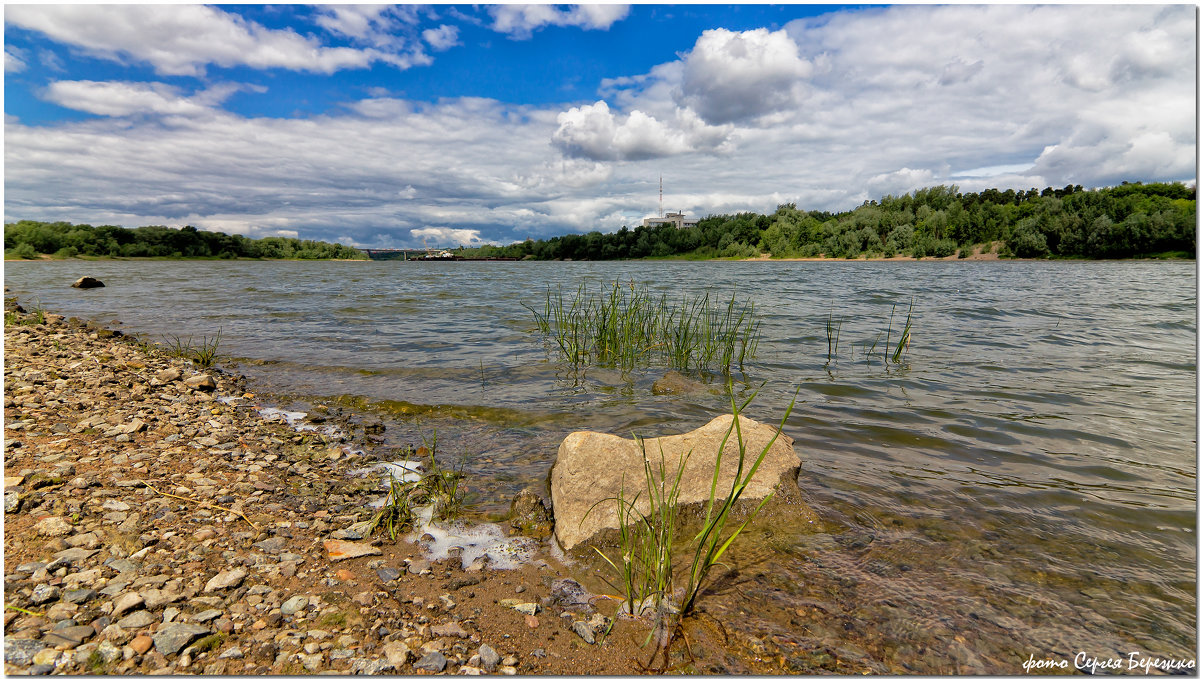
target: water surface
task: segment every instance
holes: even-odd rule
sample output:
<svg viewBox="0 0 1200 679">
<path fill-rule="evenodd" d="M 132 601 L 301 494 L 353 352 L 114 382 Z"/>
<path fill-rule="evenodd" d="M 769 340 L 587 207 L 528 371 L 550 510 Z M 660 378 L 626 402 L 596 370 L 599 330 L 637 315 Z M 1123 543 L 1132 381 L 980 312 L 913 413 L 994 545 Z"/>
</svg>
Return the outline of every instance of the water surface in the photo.
<svg viewBox="0 0 1200 679">
<path fill-rule="evenodd" d="M 748 415 L 775 421 L 798 392 L 797 408 L 787 428 L 803 460 L 803 491 L 830 529 L 818 537 L 769 522 L 737 554 L 744 602 L 713 595 L 713 606 L 747 607 L 745 629 L 801 656 L 817 641 L 848 657 L 860 652 L 893 672 L 1012 672 L 1024 658 L 1142 654 L 1192 658 L 1196 642 L 1196 284 L 1194 264 L 1163 262 L 741 262 L 737 263 L 85 262 L 6 262 L 5 284 L 26 303 L 37 301 L 57 313 L 121 322 L 148 339 L 221 334 L 221 348 L 263 393 L 313 402 L 338 398 L 386 416 L 394 441 L 436 428 L 444 450 L 466 450 L 481 509 L 503 509 L 516 488 L 543 480 L 563 435 L 578 428 L 652 436 L 695 428 L 729 407 L 721 395 L 655 396 L 649 389 L 663 369 L 572 371 L 546 350 L 523 303 L 538 306 L 548 286 L 566 292 L 617 280 L 673 295 L 705 293 L 753 300 L 763 321 L 758 357 L 731 375 L 737 394 L 764 385 Z M 913 300 L 912 347 L 898 365 L 879 356 L 894 305 L 893 341 Z M 830 358 L 825 329 L 831 313 L 841 330 L 837 355 Z M 75 291 L 68 283 L 83 274 L 98 276 L 107 288 Z"/>
</svg>

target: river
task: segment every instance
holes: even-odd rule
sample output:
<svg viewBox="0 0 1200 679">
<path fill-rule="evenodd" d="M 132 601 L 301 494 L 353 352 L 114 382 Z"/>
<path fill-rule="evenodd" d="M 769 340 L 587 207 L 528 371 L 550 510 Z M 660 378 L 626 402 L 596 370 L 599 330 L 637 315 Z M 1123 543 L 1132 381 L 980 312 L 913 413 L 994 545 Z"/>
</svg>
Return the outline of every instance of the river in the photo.
<svg viewBox="0 0 1200 679">
<path fill-rule="evenodd" d="M 27 306 L 39 303 L 52 312 L 121 323 L 147 340 L 220 334 L 220 352 L 253 381 L 255 391 L 284 405 L 347 404 L 382 415 L 393 441 L 438 432 L 440 450 L 463 452 L 477 510 L 502 511 L 517 488 L 542 482 L 563 436 L 576 428 L 651 436 L 686 431 L 729 409 L 721 395 L 653 395 L 649 387 L 664 369 L 571 371 L 546 349 L 524 304 L 539 307 L 549 286 L 571 297 L 579 286 L 623 281 L 661 293 L 752 300 L 763 325 L 757 356 L 730 376 L 739 396 L 763 385 L 747 415 L 776 423 L 794 394 L 798 405 L 786 428 L 804 462 L 800 487 L 828 529 L 815 537 L 767 521 L 734 556 L 742 579 L 738 596 L 714 594 L 713 601 L 743 621 L 734 626 L 798 657 L 785 672 L 838 671 L 838 659 L 860 655 L 893 673 L 1019 672 L 1026 658 L 1194 657 L 1196 644 L 1196 264 L 1189 262 L 245 262 L 7 262 L 4 283 Z M 895 313 L 893 339 L 912 302 L 911 349 L 896 364 L 868 351 Z M 75 290 L 69 283 L 84 273 L 104 280 L 103 289 Z M 837 354 L 830 357 L 825 328 L 830 319 L 841 326 Z"/>
</svg>

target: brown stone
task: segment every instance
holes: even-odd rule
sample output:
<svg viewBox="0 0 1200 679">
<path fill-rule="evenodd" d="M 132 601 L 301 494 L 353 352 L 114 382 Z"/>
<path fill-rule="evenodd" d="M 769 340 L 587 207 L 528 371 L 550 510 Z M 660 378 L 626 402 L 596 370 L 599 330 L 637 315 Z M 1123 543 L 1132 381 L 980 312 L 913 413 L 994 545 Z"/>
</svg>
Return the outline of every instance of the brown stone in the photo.
<svg viewBox="0 0 1200 679">
<path fill-rule="evenodd" d="M 327 553 L 328 558 L 332 561 L 338 561 L 366 556 L 377 556 L 383 554 L 378 548 L 359 543 L 341 540 L 327 540 L 323 543 Z"/>
<path fill-rule="evenodd" d="M 208 375 L 195 375 L 184 380 L 184 385 L 192 389 L 204 391 L 211 391 L 215 389 L 217 385 L 214 379 Z"/>
<path fill-rule="evenodd" d="M 145 635 L 139 635 L 132 640 L 128 645 L 138 656 L 142 655 L 149 651 L 153 645 L 153 640 L 151 636 Z"/>
<path fill-rule="evenodd" d="M 681 459 L 687 455 L 678 495 L 679 505 L 699 504 L 708 500 L 721 443 L 733 426 L 733 415 L 723 415 L 688 433 L 638 441 L 596 432 L 574 432 L 563 440 L 551 473 L 551 494 L 556 536 L 564 549 L 570 549 L 604 529 L 618 528 L 618 503 L 613 499 L 622 496 L 630 501 L 637 496 L 636 509 L 642 513 L 648 512 L 649 504 L 645 475 L 645 462 L 649 461 L 656 478 L 662 465 L 668 485 L 673 482 Z M 766 454 L 756 473 L 740 496 L 742 500 L 761 500 L 785 479 L 794 486 L 796 473 L 801 463 L 788 436 L 780 434 Z M 744 468 L 749 468 L 777 433 L 777 428 L 740 416 L 740 427 L 746 453 Z M 725 442 L 717 485 L 717 500 L 723 500 L 730 491 L 739 463 L 738 435 L 734 431 Z"/>
</svg>

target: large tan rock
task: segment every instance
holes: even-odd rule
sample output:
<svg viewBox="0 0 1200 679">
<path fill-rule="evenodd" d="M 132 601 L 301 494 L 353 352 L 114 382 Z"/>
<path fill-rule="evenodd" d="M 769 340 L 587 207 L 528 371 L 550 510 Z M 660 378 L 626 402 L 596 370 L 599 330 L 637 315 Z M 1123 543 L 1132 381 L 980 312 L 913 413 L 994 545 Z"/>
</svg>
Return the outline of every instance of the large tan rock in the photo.
<svg viewBox="0 0 1200 679">
<path fill-rule="evenodd" d="M 733 422 L 732 415 L 724 415 L 689 433 L 643 440 L 645 450 L 638 442 L 613 435 L 587 431 L 571 433 L 561 444 L 550 478 L 551 494 L 555 523 L 555 534 L 564 549 L 570 549 L 604 529 L 618 528 L 618 503 L 611 500 L 621 493 L 624 478 L 624 497 L 630 501 L 641 491 L 642 496 L 635 505 L 642 512 L 647 511 L 644 460 L 648 459 L 657 478 L 661 453 L 669 485 L 675 477 L 681 456 L 690 451 L 680 483 L 679 503 L 683 505 L 707 502 L 720 444 Z M 796 472 L 801 464 L 790 437 L 780 434 L 741 496 L 741 500 L 759 500 L 772 491 L 783 479 L 794 485 Z M 776 428 L 740 416 L 742 438 L 746 445 L 746 471 L 776 433 Z M 733 432 L 725 446 L 717 488 L 718 502 L 729 494 L 738 464 L 737 432 Z"/>
</svg>

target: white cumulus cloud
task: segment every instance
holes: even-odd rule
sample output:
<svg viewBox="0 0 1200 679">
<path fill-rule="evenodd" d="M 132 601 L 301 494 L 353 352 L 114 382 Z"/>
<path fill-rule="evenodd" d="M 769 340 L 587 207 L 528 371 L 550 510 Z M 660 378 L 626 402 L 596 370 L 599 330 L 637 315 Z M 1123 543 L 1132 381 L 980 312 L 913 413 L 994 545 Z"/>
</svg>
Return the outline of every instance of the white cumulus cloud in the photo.
<svg viewBox="0 0 1200 679">
<path fill-rule="evenodd" d="M 141 114 L 193 116 L 214 113 L 216 106 L 229 96 L 244 87 L 237 84 L 222 84 L 197 93 L 190 97 L 184 96 L 179 88 L 162 83 L 148 82 L 84 81 L 57 81 L 50 83 L 43 93 L 43 99 L 64 107 L 103 116 L 127 116 Z"/>
<path fill-rule="evenodd" d="M 161 75 L 203 75 L 208 64 L 226 67 L 242 65 L 258 68 L 277 68 L 324 73 L 330 73 L 347 68 L 362 68 L 377 60 L 386 60 L 399 66 L 410 65 L 415 57 L 389 55 L 378 50 L 322 46 L 315 38 L 298 35 L 295 31 L 271 29 L 210 6 L 196 5 L 54 5 L 30 4 L 6 6 L 5 23 L 42 33 L 55 41 L 77 47 L 92 55 L 114 61 L 148 63 Z"/>
<path fill-rule="evenodd" d="M 798 46 L 786 32 L 763 29 L 735 32 L 724 29 L 705 30 L 689 54 L 685 55 L 682 84 L 682 102 L 694 109 L 708 122 L 716 124 L 750 121 L 766 114 L 792 110 L 801 105 L 803 81 L 813 72 L 813 64 L 799 56 Z"/>
<path fill-rule="evenodd" d="M 469 229 L 446 227 L 428 227 L 409 230 L 411 235 L 422 242 L 428 242 L 429 247 L 478 246 L 484 242 L 481 237 L 481 231 L 477 229 Z"/>
<path fill-rule="evenodd" d="M 700 149 L 709 150 L 720 146 L 731 129 L 727 127 L 709 127 L 689 110 L 677 110 L 674 119 L 668 122 L 661 121 L 639 110 L 634 110 L 626 116 L 615 115 L 604 100 L 594 104 L 574 107 L 557 115 L 558 128 L 552 138 L 555 144 L 569 154 L 597 160 L 638 160 L 676 155 Z"/>
<path fill-rule="evenodd" d="M 427 29 L 422 32 L 422 36 L 426 43 L 433 49 L 437 51 L 443 51 L 460 44 L 458 38 L 458 27 L 451 25 L 440 25 L 439 27 Z"/>
<path fill-rule="evenodd" d="M 587 30 L 606 30 L 614 23 L 626 17 L 629 11 L 629 5 L 603 4 L 589 4 L 570 6 L 564 9 L 554 5 L 506 5 L 490 5 L 489 10 L 493 18 L 492 29 L 498 32 L 505 33 L 517 39 L 528 39 L 534 31 L 547 26 L 577 26 Z"/>
</svg>

